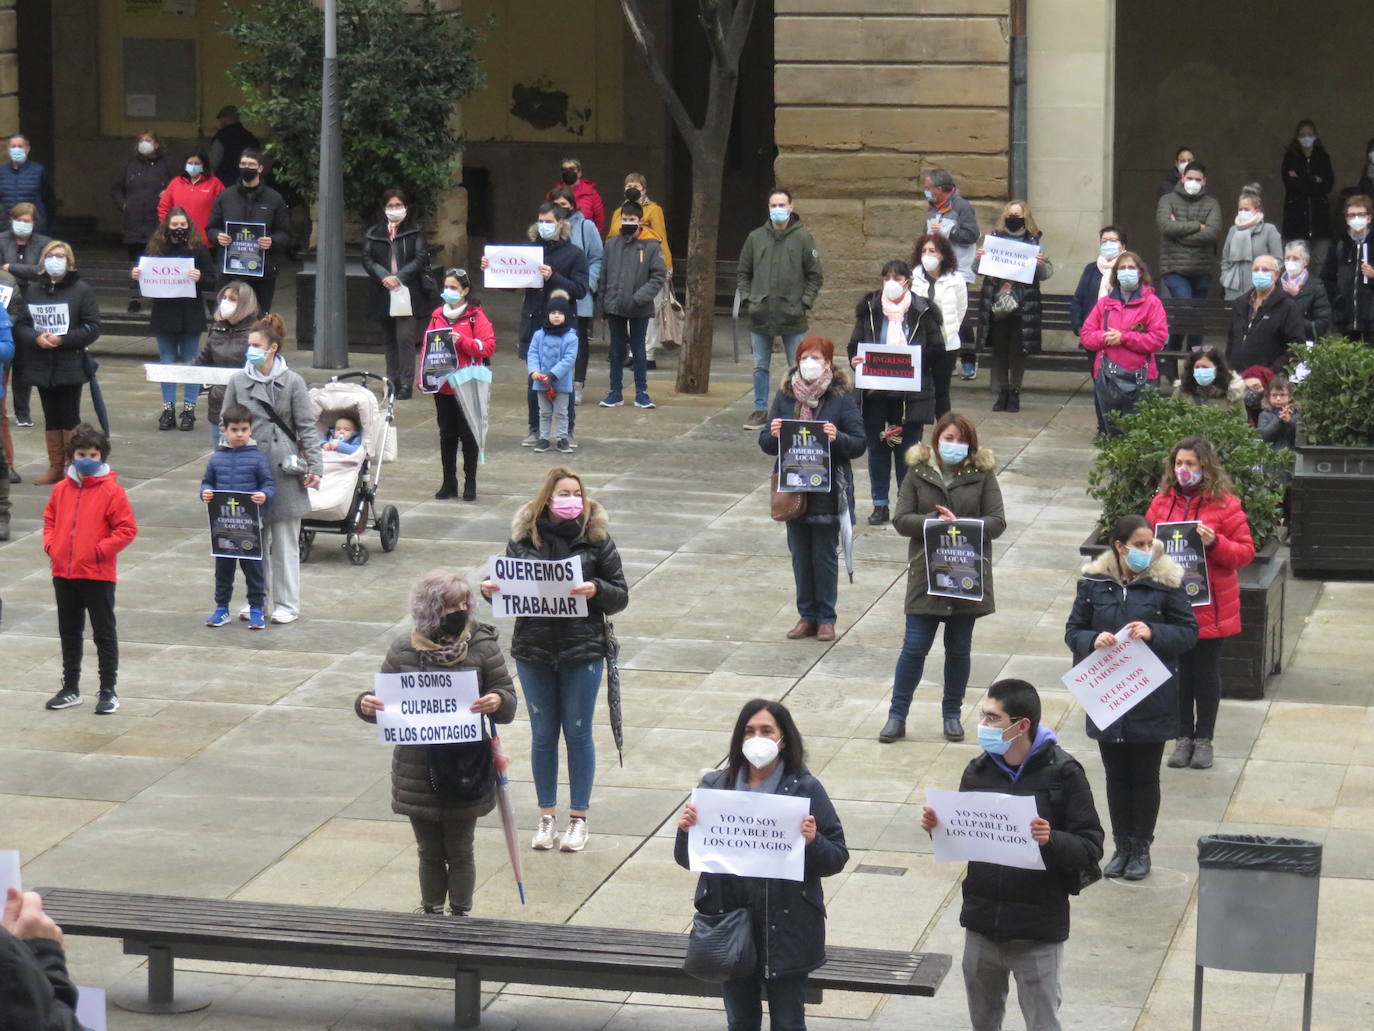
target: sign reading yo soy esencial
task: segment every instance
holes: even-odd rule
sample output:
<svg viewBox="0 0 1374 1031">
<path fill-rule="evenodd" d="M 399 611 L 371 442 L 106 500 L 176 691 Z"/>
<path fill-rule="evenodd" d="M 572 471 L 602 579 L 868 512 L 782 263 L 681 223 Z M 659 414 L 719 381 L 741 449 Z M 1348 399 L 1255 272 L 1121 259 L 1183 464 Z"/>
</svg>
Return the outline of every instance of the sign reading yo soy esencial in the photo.
<svg viewBox="0 0 1374 1031">
<path fill-rule="evenodd" d="M 567 558 L 550 560 L 493 556 L 490 561 L 490 579 L 497 587 L 491 598 L 494 616 L 501 617 L 575 618 L 588 616 L 586 596 L 571 594 L 572 589 L 583 582 L 581 555 L 574 555 Z"/>
<path fill-rule="evenodd" d="M 823 430 L 825 422 L 812 420 L 781 420 L 777 474 L 778 492 L 811 492 L 826 493 L 831 490 L 831 455 L 830 442 Z"/>
<path fill-rule="evenodd" d="M 1193 607 L 1211 604 L 1210 580 L 1205 547 L 1200 537 L 1198 521 L 1159 522 L 1155 528 L 1156 537 L 1164 543 L 1165 553 L 1177 561 L 1183 570 L 1182 586 Z"/>
<path fill-rule="evenodd" d="M 481 715 L 470 711 L 478 696 L 478 681 L 475 669 L 375 674 L 373 692 L 384 704 L 385 708 L 377 712 L 378 740 L 385 744 L 416 744 L 425 745 L 458 744 L 480 741 L 482 737 Z"/>
<path fill-rule="evenodd" d="M 952 522 L 932 517 L 923 523 L 923 535 L 929 595 L 981 601 L 984 595 L 983 563 L 985 542 L 984 524 L 982 519 L 957 519 Z"/>
<path fill-rule="evenodd" d="M 692 803 L 697 813 L 697 822 L 688 832 L 689 869 L 693 871 L 803 881 L 805 840 L 800 826 L 810 810 L 809 798 L 755 792 L 718 790 L 698 787 L 692 792 Z"/>
</svg>

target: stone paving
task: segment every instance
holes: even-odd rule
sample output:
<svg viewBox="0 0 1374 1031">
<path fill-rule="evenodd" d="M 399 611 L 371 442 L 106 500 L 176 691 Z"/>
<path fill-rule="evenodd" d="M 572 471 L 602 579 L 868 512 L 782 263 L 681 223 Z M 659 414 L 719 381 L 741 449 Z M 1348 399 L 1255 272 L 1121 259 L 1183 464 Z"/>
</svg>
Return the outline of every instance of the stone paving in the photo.
<svg viewBox="0 0 1374 1031">
<path fill-rule="evenodd" d="M 499 353 L 491 432 L 476 505 L 434 501 L 436 432 L 427 400 L 399 404 L 401 458 L 385 470 L 381 497 L 401 510 L 401 547 L 353 567 L 332 538 L 320 537 L 303 573 L 303 620 L 262 633 L 200 625 L 211 606 L 212 571 L 196 487 L 206 456 L 205 433 L 156 432 L 157 393 L 141 376 L 151 341 L 102 340 L 102 381 L 117 423 L 112 463 L 130 492 L 141 534 L 120 560 L 121 711 L 95 719 L 90 705 L 56 714 L 41 709 L 60 673 L 50 581 L 39 543 L 41 430 L 15 431 L 25 484 L 15 489 L 14 539 L 1 547 L 0 846 L 22 850 L 24 882 L 410 911 L 417 903 L 412 833 L 389 809 L 388 755 L 350 709 L 404 624 L 409 583 L 436 564 L 476 573 L 504 544 L 511 515 L 558 457 L 520 449 L 525 407 L 505 349 Z M 580 855 L 525 852 L 527 906 L 519 905 L 495 814 L 479 827 L 476 916 L 684 931 L 695 879 L 671 860 L 675 815 L 702 770 L 720 763 L 738 704 L 757 694 L 785 700 L 806 736 L 810 765 L 837 803 L 852 854 L 846 871 L 826 882 L 832 943 L 953 952 L 957 967 L 933 1001 L 833 993 L 810 1012 L 815 1029 L 968 1028 L 957 961 L 960 864 L 935 864 L 917 822 L 925 787 L 953 787 L 975 748 L 940 737 L 936 682 L 922 681 L 905 742 L 877 744 L 901 634 L 906 541 L 860 523 L 853 584 L 841 583 L 837 642 L 782 640 L 795 615 L 783 530 L 767 518 L 767 461 L 739 425 L 750 408 L 747 363 L 732 365 L 723 332 L 710 395 L 674 397 L 670 355 L 650 382 L 658 410 L 582 408 L 574 465 L 606 507 L 632 583 L 631 606 L 616 622 L 624 653 L 625 766 L 620 767 L 603 716 L 588 850 Z M 1374 601 L 1374 585 L 1290 583 L 1288 663 L 1263 702 L 1224 702 L 1212 771 L 1167 771 L 1154 874 L 1142 884 L 1100 883 L 1076 900 L 1065 978 L 1064 1027 L 1172 1031 L 1190 1026 L 1197 836 L 1218 830 L 1300 836 L 1325 844 L 1314 1027 L 1340 1030 L 1374 1024 L 1364 975 L 1374 958 L 1374 714 L 1374 641 L 1359 632 Z M 998 613 L 979 622 L 965 724 L 987 682 L 1022 675 L 1043 690 L 1046 721 L 1088 769 L 1105 820 L 1100 761 L 1059 678 L 1068 665 L 1061 635 L 1080 561 L 1075 550 L 1097 515 L 1082 486 L 1091 457 L 1092 400 L 1080 375 L 1031 374 L 1019 416 L 987 412 L 986 379 L 956 386 L 956 406 L 972 413 L 998 459 L 1009 530 L 995 545 Z M 438 980 L 185 963 L 177 982 L 212 995 L 209 1010 L 167 1019 L 110 1011 L 114 1029 L 398 1029 L 429 1026 L 451 1012 L 451 990 Z M 716 1001 L 488 984 L 492 1007 L 530 1029 L 686 1029 L 724 1026 Z M 1302 978 L 1209 972 L 1206 1028 L 1298 1028 Z M 74 979 L 98 987 L 140 982 L 142 961 L 108 940 L 68 939 Z M 536 814 L 527 769 L 528 725 L 520 717 L 507 735 L 518 816 L 528 829 Z M 496 302 L 498 332 L 510 328 L 509 306 Z M 860 863 L 899 869 L 900 875 L 857 872 Z M 926 670 L 939 677 L 938 643 Z M 1013 1003 L 1007 1030 L 1023 1028 Z"/>
</svg>

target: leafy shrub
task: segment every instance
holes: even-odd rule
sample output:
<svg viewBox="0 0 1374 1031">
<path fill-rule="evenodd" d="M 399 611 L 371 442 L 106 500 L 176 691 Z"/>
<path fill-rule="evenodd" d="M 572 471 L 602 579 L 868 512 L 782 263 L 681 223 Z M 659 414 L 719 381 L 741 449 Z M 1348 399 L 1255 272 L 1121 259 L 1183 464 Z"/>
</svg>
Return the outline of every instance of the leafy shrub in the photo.
<svg viewBox="0 0 1374 1031">
<path fill-rule="evenodd" d="M 1294 387 L 1294 395 L 1300 415 L 1300 426 L 1310 444 L 1353 447 L 1374 447 L 1374 346 L 1340 337 L 1327 337 L 1309 348 L 1303 359 L 1307 373 Z"/>
<path fill-rule="evenodd" d="M 1121 436 L 1100 438 L 1096 443 L 1098 453 L 1089 476 L 1089 495 L 1103 504 L 1100 526 L 1107 527 L 1126 514 L 1144 514 L 1155 492 L 1172 446 L 1185 436 L 1203 436 L 1213 443 L 1245 510 L 1257 547 L 1276 535 L 1281 518 L 1281 502 L 1293 459 L 1292 452 L 1274 450 L 1248 425 L 1243 409 L 1198 405 L 1187 399 L 1176 400 L 1151 391 L 1132 414 L 1116 417 Z"/>
</svg>

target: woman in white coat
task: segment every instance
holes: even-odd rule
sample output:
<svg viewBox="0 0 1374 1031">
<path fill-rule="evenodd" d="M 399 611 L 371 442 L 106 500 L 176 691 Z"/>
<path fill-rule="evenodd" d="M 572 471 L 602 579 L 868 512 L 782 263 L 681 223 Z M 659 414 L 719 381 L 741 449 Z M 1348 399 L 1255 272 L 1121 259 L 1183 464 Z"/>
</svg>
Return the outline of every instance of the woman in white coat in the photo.
<svg viewBox="0 0 1374 1031">
<path fill-rule="evenodd" d="M 937 419 L 950 410 L 950 384 L 961 348 L 960 329 L 968 307 L 967 282 L 959 272 L 957 259 L 952 246 L 943 234 L 925 234 L 918 239 L 913 253 L 911 291 L 927 300 L 931 307 L 940 313 L 945 350 L 935 358 L 935 414 Z"/>
</svg>

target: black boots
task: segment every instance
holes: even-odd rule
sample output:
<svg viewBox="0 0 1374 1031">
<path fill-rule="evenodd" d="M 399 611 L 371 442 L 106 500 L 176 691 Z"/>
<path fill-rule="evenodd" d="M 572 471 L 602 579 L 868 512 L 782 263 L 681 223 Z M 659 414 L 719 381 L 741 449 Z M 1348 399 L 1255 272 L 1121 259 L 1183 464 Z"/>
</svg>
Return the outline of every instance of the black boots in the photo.
<svg viewBox="0 0 1374 1031">
<path fill-rule="evenodd" d="M 890 716 L 877 736 L 880 743 L 890 743 L 905 736 L 905 721 Z"/>
<path fill-rule="evenodd" d="M 475 502 L 477 497 L 476 492 L 476 474 L 474 469 L 470 469 L 465 466 L 464 475 L 464 483 L 462 495 L 462 500 L 466 502 Z"/>
<path fill-rule="evenodd" d="M 1114 879 L 1122 877 L 1130 859 L 1132 838 L 1115 838 L 1115 850 L 1111 858 L 1102 871 L 1104 878 Z"/>
<path fill-rule="evenodd" d="M 455 435 L 441 434 L 439 441 L 440 460 L 442 476 L 441 486 L 434 496 L 438 500 L 445 500 L 457 497 L 458 493 L 456 477 L 457 455 L 457 440 Z"/>
<path fill-rule="evenodd" d="M 1010 413 L 1016 413 L 1020 411 L 1019 390 L 1003 388 L 999 392 L 992 409 L 996 412 L 1004 411 Z"/>
<path fill-rule="evenodd" d="M 1151 867 L 1150 847 L 1152 839 L 1136 837 L 1119 837 L 1115 839 L 1116 849 L 1111 859 L 1102 871 L 1105 878 L 1119 878 L 1130 881 L 1138 881 L 1143 879 L 1150 873 Z"/>
<path fill-rule="evenodd" d="M 996 401 L 994 403 L 992 410 L 996 412 L 1006 411 L 1010 392 L 1008 388 L 1003 388 L 998 393 Z"/>
</svg>

